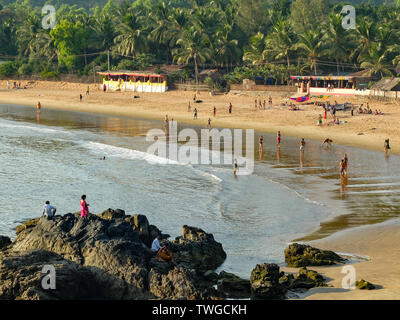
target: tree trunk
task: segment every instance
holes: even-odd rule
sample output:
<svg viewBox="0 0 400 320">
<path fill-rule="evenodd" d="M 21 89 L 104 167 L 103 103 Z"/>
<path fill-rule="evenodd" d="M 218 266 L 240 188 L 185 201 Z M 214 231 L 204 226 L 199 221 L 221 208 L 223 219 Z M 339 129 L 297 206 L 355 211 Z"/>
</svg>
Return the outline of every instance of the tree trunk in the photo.
<svg viewBox="0 0 400 320">
<path fill-rule="evenodd" d="M 198 70 L 197 59 L 197 55 L 195 52 L 194 56 L 195 72 L 196 85 L 198 86 L 199 82 L 198 81 Z"/>
<path fill-rule="evenodd" d="M 110 52 L 108 48 L 107 53 L 107 57 L 108 67 L 108 71 L 110 71 Z"/>
</svg>

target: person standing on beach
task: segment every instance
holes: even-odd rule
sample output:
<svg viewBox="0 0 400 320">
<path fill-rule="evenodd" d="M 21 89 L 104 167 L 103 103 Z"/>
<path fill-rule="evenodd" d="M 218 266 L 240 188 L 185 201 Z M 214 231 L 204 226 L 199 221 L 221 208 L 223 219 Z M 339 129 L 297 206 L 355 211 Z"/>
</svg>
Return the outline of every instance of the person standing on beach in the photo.
<svg viewBox="0 0 400 320">
<path fill-rule="evenodd" d="M 269 96 L 269 106 L 272 107 L 272 98 L 273 97 Z"/>
<path fill-rule="evenodd" d="M 303 137 L 300 142 L 300 151 L 303 153 L 305 149 L 306 142 L 305 141 Z"/>
<path fill-rule="evenodd" d="M 230 103 L 229 108 L 229 114 L 232 114 L 232 107 L 233 109 L 232 103 Z"/>
<path fill-rule="evenodd" d="M 262 153 L 263 151 L 263 136 L 260 136 L 259 141 L 259 153 Z"/>
<path fill-rule="evenodd" d="M 277 136 L 277 146 L 281 147 L 280 146 L 281 140 L 281 135 L 280 131 L 278 131 Z"/>
<path fill-rule="evenodd" d="M 103 92 L 105 93 L 107 89 L 107 87 L 105 83 L 103 86 Z"/>
<path fill-rule="evenodd" d="M 82 98 L 83 100 L 82 94 L 80 94 L 80 102 L 82 102 Z"/>
<path fill-rule="evenodd" d="M 10 90 L 10 81 L 7 81 L 7 89 Z"/>
<path fill-rule="evenodd" d="M 196 107 L 194 110 L 194 119 L 196 120 L 198 116 L 198 112 Z"/>
<path fill-rule="evenodd" d="M 211 129 L 211 117 L 210 119 L 209 117 L 208 122 L 207 128 L 210 129 Z"/>
<path fill-rule="evenodd" d="M 216 115 L 216 108 L 214 105 L 213 112 L 213 116 L 215 119 Z"/>
<path fill-rule="evenodd" d="M 188 112 L 192 111 L 191 110 L 191 105 L 189 100 L 188 108 Z"/>
<path fill-rule="evenodd" d="M 40 100 L 37 105 L 37 109 L 40 110 L 41 109 L 41 105 Z"/>
<path fill-rule="evenodd" d="M 82 195 L 80 202 L 81 210 L 81 217 L 84 217 L 88 215 L 89 213 L 89 204 L 87 204 L 86 199 L 86 195 Z"/>
<path fill-rule="evenodd" d="M 86 94 L 87 95 L 89 95 L 90 91 L 89 85 L 88 87 L 87 85 Z"/>
<path fill-rule="evenodd" d="M 340 163 L 340 176 L 343 177 L 344 177 L 346 173 L 345 166 L 345 162 L 343 158 Z"/>
<path fill-rule="evenodd" d="M 345 154 L 343 159 L 344 163 L 344 171 L 345 175 L 347 175 L 348 167 L 349 160 L 347 154 Z"/>
</svg>

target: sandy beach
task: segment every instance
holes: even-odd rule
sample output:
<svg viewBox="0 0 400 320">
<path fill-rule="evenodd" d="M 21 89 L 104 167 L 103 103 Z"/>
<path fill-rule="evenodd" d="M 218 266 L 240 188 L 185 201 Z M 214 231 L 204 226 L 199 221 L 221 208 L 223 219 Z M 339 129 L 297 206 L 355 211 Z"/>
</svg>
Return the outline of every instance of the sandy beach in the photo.
<svg viewBox="0 0 400 320">
<path fill-rule="evenodd" d="M 390 138 L 393 153 L 400 154 L 400 101 L 379 101 L 366 98 L 356 98 L 340 97 L 328 99 L 333 104 L 335 100 L 339 103 L 350 102 L 356 105 L 369 103 L 371 108 L 381 110 L 385 115 L 357 115 L 353 117 L 348 113 L 338 112 L 338 116 L 344 123 L 340 125 L 328 125 L 325 121 L 322 127 L 317 126 L 318 118 L 323 108 L 312 105 L 301 107 L 301 111 L 291 111 L 280 105 L 287 100 L 287 96 L 273 96 L 273 108 L 269 110 L 254 109 L 255 96 L 247 93 L 211 96 L 204 91 L 197 97 L 204 102 L 193 105 L 193 92 L 171 91 L 164 94 L 141 93 L 139 99 L 133 99 L 134 93 L 112 92 L 103 93 L 94 84 L 90 85 L 90 95 L 85 95 L 87 84 L 37 81 L 29 84 L 24 80 L 21 85 L 27 85 L 28 89 L 14 90 L 7 90 L 6 81 L 0 81 L 0 103 L 5 103 L 34 106 L 40 101 L 43 109 L 47 108 L 163 120 L 166 114 L 172 119 L 185 123 L 206 127 L 208 118 L 212 118 L 212 126 L 217 127 L 244 128 L 252 128 L 262 132 L 274 133 L 279 130 L 283 136 L 320 140 L 330 137 L 335 143 L 382 151 L 384 140 Z M 328 280 L 329 287 L 310 290 L 303 298 L 308 299 L 400 299 L 400 272 L 397 267 L 400 262 L 400 251 L 395 247 L 400 238 L 400 220 L 392 220 L 379 225 L 369 226 L 343 231 L 322 240 L 308 242 L 312 246 L 337 252 L 365 256 L 370 260 L 355 263 L 357 280 L 364 279 L 376 285 L 379 289 L 370 291 L 352 290 L 343 290 L 341 284 L 342 280 L 345 275 L 341 273 L 343 266 L 321 267 L 308 268 L 323 274 Z M 199 111 L 198 120 L 193 120 L 193 110 L 195 106 Z M 233 115 L 228 114 L 229 102 L 233 104 Z M 218 115 L 213 119 L 212 111 L 215 105 Z M 187 106 L 191 101 L 192 111 L 188 113 Z M 84 101 L 78 100 L 81 93 Z M 288 267 L 284 271 L 292 271 Z M 268 102 L 268 96 L 263 96 Z M 332 121 L 329 114 L 328 121 Z"/>
<path fill-rule="evenodd" d="M 87 84 L 61 82 L 39 81 L 31 82 L 23 81 L 22 86 L 26 85 L 28 89 L 8 90 L 5 79 L 0 84 L 0 102 L 35 106 L 39 100 L 43 108 L 50 108 L 135 117 L 138 118 L 163 120 L 168 113 L 169 118 L 185 123 L 206 127 L 208 118 L 212 118 L 212 127 L 223 127 L 253 129 L 263 132 L 275 133 L 281 131 L 282 136 L 290 136 L 300 138 L 320 140 L 331 138 L 335 143 L 383 151 L 384 140 L 390 138 L 393 153 L 400 154 L 400 101 L 380 101 L 357 97 L 336 97 L 328 99 L 332 105 L 335 101 L 339 103 L 349 102 L 357 105 L 369 103 L 372 110 L 380 109 L 385 115 L 356 115 L 352 118 L 349 112 L 336 114 L 343 123 L 339 125 L 327 124 L 333 120 L 329 113 L 321 128 L 317 124 L 319 115 L 323 113 L 323 108 L 312 105 L 301 106 L 299 111 L 291 111 L 280 105 L 288 100 L 287 94 L 273 95 L 273 107 L 269 110 L 263 110 L 255 109 L 254 101 L 257 97 L 257 93 L 230 93 L 221 95 L 211 96 L 206 92 L 202 92 L 197 98 L 204 102 L 197 104 L 193 103 L 194 91 L 170 91 L 166 93 L 141 93 L 138 99 L 132 98 L 135 94 L 131 92 L 103 92 L 94 84 L 90 84 L 90 95 L 86 95 Z M 196 106 L 198 110 L 198 120 L 193 120 L 193 111 Z M 228 108 L 230 102 L 233 106 L 233 114 L 228 114 Z M 260 96 L 266 103 L 268 108 L 268 96 Z M 214 106 L 218 109 L 214 119 L 212 113 Z M 190 101 L 192 106 L 191 112 L 188 112 L 188 105 Z M 79 98 L 81 93 L 83 97 L 82 103 Z"/>
</svg>

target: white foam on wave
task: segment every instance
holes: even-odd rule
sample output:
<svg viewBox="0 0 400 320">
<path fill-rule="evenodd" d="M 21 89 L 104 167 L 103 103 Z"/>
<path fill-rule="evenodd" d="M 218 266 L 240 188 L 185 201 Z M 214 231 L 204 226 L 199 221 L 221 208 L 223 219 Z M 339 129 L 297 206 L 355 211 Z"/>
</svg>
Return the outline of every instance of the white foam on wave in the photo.
<svg viewBox="0 0 400 320">
<path fill-rule="evenodd" d="M 162 157 L 137 150 L 114 146 L 96 142 L 88 142 L 83 145 L 90 150 L 95 152 L 101 155 L 104 155 L 110 157 L 117 157 L 125 159 L 136 160 L 144 160 L 151 164 L 163 164 L 184 165 L 180 163 L 163 157 Z"/>
<path fill-rule="evenodd" d="M 18 122 L 9 120 L 1 119 L 0 122 L 0 128 L 8 128 L 24 130 L 30 130 L 39 132 L 44 133 L 59 133 L 71 135 L 72 133 L 66 130 L 60 129 L 56 129 L 56 128 L 33 124 L 27 124 L 25 121 L 23 125 Z"/>
</svg>

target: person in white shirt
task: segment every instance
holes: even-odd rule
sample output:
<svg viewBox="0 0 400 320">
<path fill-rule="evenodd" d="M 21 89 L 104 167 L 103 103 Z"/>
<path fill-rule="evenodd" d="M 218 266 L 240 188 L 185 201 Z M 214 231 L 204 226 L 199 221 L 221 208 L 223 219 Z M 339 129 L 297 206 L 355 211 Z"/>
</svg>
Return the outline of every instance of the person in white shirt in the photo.
<svg viewBox="0 0 400 320">
<path fill-rule="evenodd" d="M 49 220 L 53 218 L 54 217 L 56 212 L 56 208 L 52 206 L 51 206 L 49 201 L 46 201 L 45 205 L 43 209 L 43 216 L 46 216 Z"/>
<path fill-rule="evenodd" d="M 161 236 L 162 235 L 158 235 L 154 240 L 152 244 L 151 250 L 155 253 L 156 253 L 162 248 L 160 244 Z"/>
</svg>

